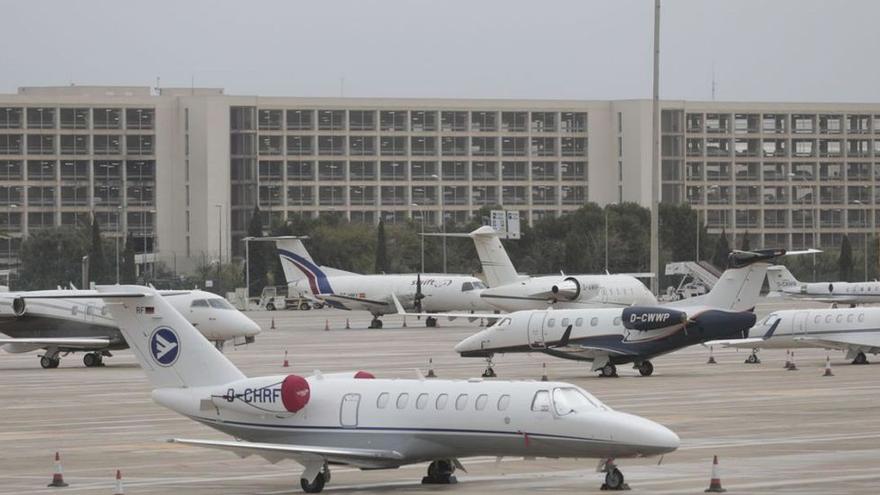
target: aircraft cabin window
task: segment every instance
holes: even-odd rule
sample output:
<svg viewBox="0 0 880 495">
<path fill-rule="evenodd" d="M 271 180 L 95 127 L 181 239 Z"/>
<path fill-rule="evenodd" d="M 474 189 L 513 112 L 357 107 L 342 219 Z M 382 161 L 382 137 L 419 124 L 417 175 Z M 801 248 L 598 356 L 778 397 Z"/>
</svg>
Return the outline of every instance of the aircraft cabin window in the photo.
<svg viewBox="0 0 880 495">
<path fill-rule="evenodd" d="M 208 301 L 204 299 L 200 299 L 192 301 L 191 306 L 192 307 L 209 307 Z"/>
<path fill-rule="evenodd" d="M 614 318 L 613 323 L 614 326 L 619 326 L 621 323 L 621 318 L 622 317 L 618 316 Z"/>
<path fill-rule="evenodd" d="M 550 393 L 546 390 L 539 390 L 535 395 L 533 399 L 531 409 L 536 412 L 550 412 Z"/>
<path fill-rule="evenodd" d="M 208 300 L 209 305 L 213 308 L 218 309 L 225 309 L 230 310 L 235 309 L 229 302 L 222 298 L 214 298 Z"/>
<path fill-rule="evenodd" d="M 464 292 L 474 290 L 474 287 L 472 283 L 470 282 L 465 282 L 462 284 L 462 288 L 461 291 Z"/>
<path fill-rule="evenodd" d="M 505 394 L 500 397 L 497 404 L 497 409 L 500 411 L 504 411 L 509 407 L 510 401 L 510 396 Z"/>
<path fill-rule="evenodd" d="M 455 402 L 455 408 L 460 411 L 465 409 L 467 405 L 468 401 L 468 394 L 460 394 L 457 398 Z"/>
<path fill-rule="evenodd" d="M 437 410 L 441 410 L 445 409 L 446 406 L 448 401 L 448 394 L 443 393 L 443 394 L 438 395 L 438 396 L 435 402 L 435 407 Z"/>
<path fill-rule="evenodd" d="M 590 323 L 590 325 L 594 327 L 598 325 L 598 317 L 592 317 Z"/>
<path fill-rule="evenodd" d="M 488 400 L 488 395 L 484 394 L 480 394 L 475 401 L 475 410 L 480 411 L 484 410 L 487 404 Z"/>
<path fill-rule="evenodd" d="M 862 313 L 860 314 L 859 314 L 857 319 L 859 323 L 864 321 L 864 314 Z"/>
<path fill-rule="evenodd" d="M 580 317 L 575 320 L 575 325 L 576 327 L 580 327 L 583 326 L 584 320 L 584 319 Z"/>
<path fill-rule="evenodd" d="M 401 393 L 398 397 L 396 403 L 396 405 L 398 409 L 403 409 L 406 407 L 408 400 L 409 394 L 407 393 Z"/>
<path fill-rule="evenodd" d="M 567 318 L 563 318 L 561 322 L 561 326 L 564 328 L 568 327 L 570 323 L 570 320 Z"/>
<path fill-rule="evenodd" d="M 547 327 L 554 327 L 555 323 L 555 319 L 553 318 L 551 318 L 548 320 Z"/>
<path fill-rule="evenodd" d="M 384 392 L 378 396 L 377 401 L 377 408 L 380 409 L 384 409 L 387 405 L 389 401 L 390 397 L 390 393 Z"/>
<path fill-rule="evenodd" d="M 426 408 L 428 401 L 428 394 L 426 393 L 421 393 L 423 394 L 419 394 L 416 400 L 416 409 L 417 409 L 421 410 Z"/>
<path fill-rule="evenodd" d="M 578 390 L 574 388 L 556 388 L 553 392 L 553 402 L 557 416 L 564 416 L 573 413 L 583 412 L 592 409 L 596 409 L 599 407 L 593 401 Z"/>
</svg>

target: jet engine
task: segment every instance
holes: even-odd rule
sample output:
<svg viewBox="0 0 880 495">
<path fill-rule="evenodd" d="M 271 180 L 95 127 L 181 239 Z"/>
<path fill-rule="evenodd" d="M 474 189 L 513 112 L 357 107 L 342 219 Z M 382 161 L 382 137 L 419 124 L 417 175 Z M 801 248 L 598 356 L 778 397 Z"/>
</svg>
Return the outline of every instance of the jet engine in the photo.
<svg viewBox="0 0 880 495">
<path fill-rule="evenodd" d="M 237 381 L 215 391 L 211 396 L 211 402 L 218 408 L 249 414 L 257 414 L 288 415 L 297 413 L 308 404 L 310 397 L 310 386 L 306 378 L 296 375 L 289 375 L 285 377 L 262 377 Z"/>
<path fill-rule="evenodd" d="M 27 310 L 26 306 L 26 302 L 24 298 L 20 297 L 16 297 L 11 300 L 11 304 L 7 303 L 10 301 L 6 299 L 3 304 L 0 304 L 0 314 L 8 314 L 10 306 L 12 315 L 19 317 L 24 316 Z"/>
<path fill-rule="evenodd" d="M 558 284 L 552 286 L 551 291 L 556 300 L 575 301 L 580 297 L 581 291 L 581 286 L 577 279 L 573 277 L 566 277 L 563 281 Z"/>
<path fill-rule="evenodd" d="M 624 327 L 630 330 L 647 331 L 663 329 L 675 326 L 685 325 L 688 320 L 687 314 L 684 312 L 668 308 L 640 306 L 632 306 L 624 309 L 622 313 L 622 322 Z"/>
</svg>

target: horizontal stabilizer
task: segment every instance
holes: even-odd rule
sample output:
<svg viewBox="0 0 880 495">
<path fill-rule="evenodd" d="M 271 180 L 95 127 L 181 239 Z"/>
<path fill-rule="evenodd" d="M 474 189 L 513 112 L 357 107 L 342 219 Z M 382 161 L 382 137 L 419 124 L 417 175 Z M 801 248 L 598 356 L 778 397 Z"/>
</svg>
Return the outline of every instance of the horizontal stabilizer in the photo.
<svg viewBox="0 0 880 495">
<path fill-rule="evenodd" d="M 99 337 L 93 338 L 0 338 L 0 345 L 11 344 L 37 345 L 41 347 L 81 348 L 86 349 L 90 349 L 107 347 L 110 343 L 110 339 Z"/>
</svg>

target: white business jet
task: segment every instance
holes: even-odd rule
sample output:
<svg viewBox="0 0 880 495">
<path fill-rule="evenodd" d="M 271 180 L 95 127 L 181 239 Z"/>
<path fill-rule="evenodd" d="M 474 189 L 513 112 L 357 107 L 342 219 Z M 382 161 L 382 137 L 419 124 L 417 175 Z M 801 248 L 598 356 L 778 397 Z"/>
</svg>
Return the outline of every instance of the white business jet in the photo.
<svg viewBox="0 0 880 495">
<path fill-rule="evenodd" d="M 556 275 L 532 276 L 518 274 L 499 237 L 500 233 L 489 226 L 483 226 L 468 234 L 424 234 L 428 236 L 469 237 L 473 240 L 489 287 L 481 292 L 480 297 L 496 308 L 507 312 L 532 309 L 545 309 L 552 304 L 555 308 L 618 307 L 636 304 L 645 305 L 657 305 L 656 298 L 645 285 L 632 275 L 624 274 L 571 275 L 564 274 Z"/>
<path fill-rule="evenodd" d="M 173 442 L 231 451 L 241 456 L 258 455 L 273 463 L 290 458 L 302 465 L 301 486 L 308 493 L 320 492 L 330 479 L 330 464 L 349 465 L 363 469 L 392 469 L 407 464 L 431 462 L 423 483 L 449 483 L 462 458 L 474 456 L 506 456 L 590 458 L 604 459 L 660 455 L 676 450 L 680 443 L 678 436 L 665 427 L 644 418 L 612 410 L 583 389 L 563 382 L 414 379 L 375 379 L 365 372 L 311 376 L 283 375 L 248 378 L 211 345 L 165 300 L 149 288 L 135 286 L 98 288 L 153 387 L 152 398 L 162 406 L 237 438 L 229 441 L 177 439 Z M 605 462 L 606 485 L 613 488 L 623 485 L 623 476 L 612 462 Z"/>
<path fill-rule="evenodd" d="M 718 345 L 729 347 L 753 349 L 746 363 L 759 363 L 756 353 L 759 348 L 819 348 L 846 351 L 846 359 L 851 359 L 853 364 L 868 364 L 866 354 L 870 353 L 875 355 L 880 353 L 880 308 L 876 307 L 797 310 L 785 310 L 773 312 L 749 331 L 748 338 L 711 341 L 704 345 Z"/>
<path fill-rule="evenodd" d="M 111 351 L 128 348 L 126 342 L 104 304 L 95 291 L 60 290 L 0 293 L 0 332 L 10 338 L 0 338 L 0 347 L 11 353 L 21 353 L 44 349 L 45 353 L 39 357 L 42 368 L 58 368 L 61 354 L 84 352 L 83 361 L 86 367 L 102 366 L 104 357 L 112 356 Z M 220 348 L 228 341 L 239 345 L 253 342 L 260 329 L 258 325 L 220 296 L 199 290 L 184 291 L 158 291 L 208 339 Z M 66 294 L 91 294 L 97 297 L 90 299 L 62 299 Z M 54 299 L 30 299 L 35 296 L 50 296 Z"/>
<path fill-rule="evenodd" d="M 479 297 L 486 286 L 474 276 L 451 274 L 392 274 L 364 275 L 317 265 L 301 242 L 304 237 L 286 236 L 260 239 L 274 239 L 289 288 L 289 293 L 315 298 L 344 309 L 368 311 L 374 316 L 369 328 L 382 328 L 382 321 L 378 318 L 382 315 L 396 312 L 392 295 L 398 298 L 403 304 L 419 313 L 429 313 L 449 311 L 489 311 L 494 309 Z M 429 314 L 426 318 L 426 326 L 435 327 L 437 319 Z"/>
<path fill-rule="evenodd" d="M 876 281 L 858 282 L 816 282 L 808 283 L 798 281 L 785 266 L 779 265 L 770 268 L 767 275 L 770 292 L 767 297 L 784 297 L 792 299 L 800 299 L 824 302 L 848 304 L 852 305 L 861 304 L 873 304 L 880 303 L 880 282 Z"/>
</svg>

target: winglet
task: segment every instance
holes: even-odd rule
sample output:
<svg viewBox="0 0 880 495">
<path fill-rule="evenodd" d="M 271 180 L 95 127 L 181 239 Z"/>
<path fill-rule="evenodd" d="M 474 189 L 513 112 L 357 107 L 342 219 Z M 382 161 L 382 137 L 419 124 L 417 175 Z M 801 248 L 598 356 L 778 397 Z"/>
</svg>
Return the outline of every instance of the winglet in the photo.
<svg viewBox="0 0 880 495">
<path fill-rule="evenodd" d="M 573 326 L 572 325 L 568 325 L 561 338 L 559 342 L 553 347 L 564 347 L 568 346 Z"/>
<path fill-rule="evenodd" d="M 775 322 L 763 337 L 763 340 L 769 340 L 779 325 L 781 321 L 781 318 Z"/>
<path fill-rule="evenodd" d="M 406 311 L 405 309 L 400 302 L 395 293 L 392 292 L 391 296 L 396 309 L 398 314 L 401 315 L 406 315 Z"/>
</svg>

